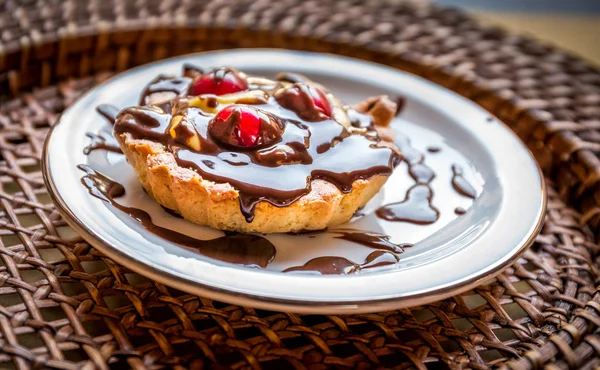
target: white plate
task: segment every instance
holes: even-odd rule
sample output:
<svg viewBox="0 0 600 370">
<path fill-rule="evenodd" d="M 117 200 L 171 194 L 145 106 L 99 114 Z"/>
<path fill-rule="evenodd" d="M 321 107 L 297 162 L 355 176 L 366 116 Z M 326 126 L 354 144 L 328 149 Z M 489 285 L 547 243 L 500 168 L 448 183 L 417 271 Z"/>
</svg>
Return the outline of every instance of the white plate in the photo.
<svg viewBox="0 0 600 370">
<path fill-rule="evenodd" d="M 154 63 L 127 71 L 90 90 L 64 112 L 50 134 L 44 150 L 44 175 L 53 198 L 63 216 L 91 244 L 116 261 L 143 275 L 181 290 L 227 302 L 273 310 L 314 313 L 352 313 L 388 310 L 434 301 L 466 290 L 497 273 L 514 260 L 534 239 L 542 224 L 546 201 L 543 179 L 535 161 L 520 140 L 503 124 L 475 104 L 445 89 L 418 77 L 376 64 L 324 54 L 269 50 L 238 50 L 195 54 Z M 408 101 L 400 117 L 393 122 L 394 129 L 410 137 L 414 147 L 424 152 L 428 146 L 443 147 L 441 152 L 427 155 L 425 161 L 438 174 L 432 182 L 434 193 L 433 203 L 442 213 L 438 222 L 427 226 L 385 221 L 376 217 L 373 212 L 379 205 L 404 199 L 407 189 L 415 183 L 407 174 L 406 163 L 399 167 L 380 193 L 365 208 L 363 217 L 340 227 L 390 234 L 392 242 L 415 244 L 402 253 L 398 264 L 351 275 L 311 275 L 280 272 L 284 269 L 323 255 L 342 256 L 360 263 L 373 250 L 336 238 L 335 231 L 310 235 L 266 235 L 276 248 L 276 257 L 267 269 L 248 268 L 212 260 L 151 234 L 129 217 L 90 195 L 80 181 L 83 173 L 75 167 L 79 164 L 88 164 L 125 185 L 128 194 L 121 202 L 149 211 L 155 224 L 202 239 L 219 237 L 221 232 L 192 224 L 169 215 L 143 193 L 132 170 L 121 155 L 97 151 L 86 157 L 82 150 L 90 142 L 84 133 L 105 128 L 107 122 L 94 111 L 97 104 L 110 103 L 120 108 L 135 105 L 144 86 L 159 73 L 179 74 L 184 62 L 206 67 L 230 65 L 252 74 L 271 76 L 282 70 L 302 73 L 327 86 L 349 104 L 377 94 L 404 95 Z M 477 191 L 478 197 L 473 201 L 450 188 L 451 164 L 460 164 L 465 170 L 465 177 Z M 453 212 L 458 205 L 468 212 L 458 218 Z"/>
</svg>

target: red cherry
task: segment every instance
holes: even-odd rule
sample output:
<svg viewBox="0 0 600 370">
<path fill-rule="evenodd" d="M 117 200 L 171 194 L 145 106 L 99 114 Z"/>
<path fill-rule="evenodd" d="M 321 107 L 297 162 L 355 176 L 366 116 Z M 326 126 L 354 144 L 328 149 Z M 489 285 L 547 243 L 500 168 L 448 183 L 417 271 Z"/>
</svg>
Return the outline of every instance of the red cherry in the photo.
<svg viewBox="0 0 600 370">
<path fill-rule="evenodd" d="M 332 115 L 332 111 L 331 106 L 324 92 L 319 88 L 313 86 L 309 86 L 308 89 L 309 94 L 313 100 L 315 106 L 324 114 L 329 117 L 333 116 Z"/>
<path fill-rule="evenodd" d="M 233 70 L 226 68 L 220 68 L 198 76 L 194 81 L 190 89 L 190 95 L 199 95 L 206 94 L 223 95 L 243 91 L 248 89 L 248 85 L 245 79 L 241 77 Z"/>
<path fill-rule="evenodd" d="M 297 83 L 284 89 L 280 89 L 275 93 L 275 97 L 280 105 L 295 112 L 299 117 L 309 121 L 319 121 L 332 116 L 332 108 L 324 92 L 320 88 L 305 84 Z"/>
<path fill-rule="evenodd" d="M 210 127 L 211 133 L 230 145 L 245 147 L 250 147 L 256 145 L 259 135 L 261 120 L 258 111 L 254 108 L 242 105 L 229 105 L 217 113 Z M 233 130 L 228 130 L 229 126 Z"/>
</svg>

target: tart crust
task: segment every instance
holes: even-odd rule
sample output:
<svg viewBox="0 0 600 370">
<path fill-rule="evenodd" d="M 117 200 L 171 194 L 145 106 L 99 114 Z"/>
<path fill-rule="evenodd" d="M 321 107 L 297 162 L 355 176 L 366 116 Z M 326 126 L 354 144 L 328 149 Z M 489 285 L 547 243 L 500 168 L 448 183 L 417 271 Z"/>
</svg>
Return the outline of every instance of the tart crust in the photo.
<svg viewBox="0 0 600 370">
<path fill-rule="evenodd" d="M 179 166 L 174 157 L 162 144 L 152 141 L 135 139 L 128 133 L 117 135 L 117 140 L 145 189 L 159 204 L 176 212 L 188 221 L 218 229 L 245 232 L 277 233 L 282 232 L 298 232 L 323 229 L 346 222 L 378 192 L 387 180 L 388 176 L 376 175 L 366 180 L 354 180 L 351 192 L 344 194 L 335 185 L 323 180 L 312 180 L 311 191 L 287 207 L 277 207 L 263 201 L 255 205 L 253 222 L 247 223 L 241 212 L 237 191 L 228 183 L 217 183 L 206 180 L 193 170 Z"/>
</svg>

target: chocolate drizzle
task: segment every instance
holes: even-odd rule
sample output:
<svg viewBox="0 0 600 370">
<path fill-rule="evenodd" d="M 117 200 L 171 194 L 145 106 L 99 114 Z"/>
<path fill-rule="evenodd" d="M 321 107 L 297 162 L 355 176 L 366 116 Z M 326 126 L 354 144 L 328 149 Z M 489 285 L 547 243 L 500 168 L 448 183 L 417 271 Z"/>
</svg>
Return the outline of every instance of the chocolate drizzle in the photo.
<svg viewBox="0 0 600 370">
<path fill-rule="evenodd" d="M 104 150 L 117 153 L 122 153 L 119 145 L 112 134 L 112 132 L 102 131 L 97 132 L 87 132 L 86 136 L 92 140 L 83 150 L 83 154 L 87 155 L 96 150 Z M 96 111 L 105 118 L 111 126 L 114 125 L 116 118 L 119 112 L 118 108 L 109 104 L 101 104 L 96 107 Z"/>
<path fill-rule="evenodd" d="M 418 150 L 411 146 L 409 138 L 405 134 L 398 133 L 395 138 L 394 143 L 402 152 L 404 159 L 407 163 L 410 166 L 418 163 L 422 163 L 424 160 L 424 155 Z"/>
<path fill-rule="evenodd" d="M 401 114 L 405 107 L 406 103 L 406 98 L 402 96 L 398 96 L 396 99 L 396 103 L 397 107 L 396 109 L 395 116 L 399 116 Z"/>
<path fill-rule="evenodd" d="M 315 258 L 300 266 L 296 266 L 288 268 L 283 272 L 300 272 L 324 275 L 344 275 L 356 273 L 363 270 L 395 264 L 400 260 L 396 254 L 382 250 L 377 250 L 368 255 L 365 261 L 360 264 L 353 262 L 343 257 L 333 256 L 327 256 Z"/>
<path fill-rule="evenodd" d="M 431 182 L 435 176 L 434 171 L 429 167 L 423 163 L 417 163 L 409 166 L 409 173 L 412 178 L 418 183 L 424 183 L 426 184 Z"/>
<path fill-rule="evenodd" d="M 367 114 L 361 113 L 354 109 L 347 109 L 347 113 L 352 126 L 358 128 L 364 128 L 370 130 L 374 129 L 371 117 Z"/>
<path fill-rule="evenodd" d="M 82 150 L 85 155 L 89 155 L 92 151 L 97 150 L 104 150 L 117 153 L 122 153 L 121 149 L 119 145 L 113 137 L 112 133 L 108 132 L 101 132 L 97 133 L 89 132 L 85 135 L 91 139 L 91 143 Z"/>
<path fill-rule="evenodd" d="M 477 194 L 476 190 L 473 188 L 463 176 L 463 169 L 458 165 L 454 164 L 452 167 L 453 176 L 451 182 L 452 186 L 455 190 L 457 192 L 462 195 L 470 198 L 475 199 Z"/>
<path fill-rule="evenodd" d="M 96 111 L 108 120 L 108 122 L 112 125 L 115 123 L 116 117 L 119 112 L 118 108 L 112 105 L 108 104 L 101 104 L 96 107 Z"/>
<path fill-rule="evenodd" d="M 204 73 L 203 69 L 197 66 L 187 63 L 186 62 L 183 66 L 183 76 L 185 77 L 192 78 L 192 79 Z"/>
<path fill-rule="evenodd" d="M 322 92 L 320 92 L 313 87 L 302 83 L 295 83 L 294 85 L 278 90 L 274 95 L 275 98 L 282 107 L 295 111 L 299 118 L 306 121 L 313 122 L 321 121 L 329 118 L 322 108 L 318 107 L 313 98 L 317 96 L 321 99 L 326 99 Z"/>
<path fill-rule="evenodd" d="M 466 213 L 466 210 L 465 209 L 461 207 L 456 207 L 454 211 L 456 215 L 462 215 Z"/>
<path fill-rule="evenodd" d="M 428 166 L 424 162 L 425 158 L 424 154 L 412 147 L 407 136 L 400 134 L 395 138 L 395 143 L 403 153 L 408 166 L 409 175 L 414 179 L 417 184 L 408 190 L 406 197 L 402 202 L 393 203 L 382 206 L 376 212 L 377 216 L 388 221 L 402 222 L 406 222 L 423 225 L 431 224 L 438 220 L 439 216 L 439 210 L 431 204 L 434 193 L 430 186 L 431 181 L 435 178 L 435 172 Z"/>
<path fill-rule="evenodd" d="M 375 251 L 369 254 L 364 262 L 359 264 L 340 256 L 324 256 L 313 259 L 300 266 L 296 266 L 288 268 L 283 272 L 301 272 L 325 275 L 339 275 L 352 274 L 367 269 L 388 265 L 393 265 L 399 261 L 398 255 L 404 252 L 404 248 L 410 247 L 412 244 L 396 244 L 391 242 L 389 236 L 374 232 L 355 230 L 331 230 L 330 233 L 341 235 L 334 237 L 352 242 L 370 248 L 375 249 Z"/>
<path fill-rule="evenodd" d="M 80 181 L 86 187 L 91 195 L 108 203 L 116 209 L 126 214 L 139 223 L 151 233 L 159 237 L 197 252 L 207 257 L 225 262 L 253 268 L 265 268 L 274 259 L 276 252 L 275 247 L 265 238 L 251 234 L 240 234 L 233 232 L 228 232 L 222 237 L 210 240 L 200 240 L 154 224 L 150 215 L 146 212 L 140 209 L 123 205 L 114 200 L 126 194 L 123 186 L 90 167 L 86 165 L 77 165 L 85 174 Z M 334 230 L 330 233 L 341 234 L 337 238 L 353 242 L 375 250 L 360 264 L 355 263 L 343 257 L 327 256 L 316 258 L 303 265 L 287 269 L 283 272 L 305 271 L 323 274 L 349 274 L 364 270 L 397 263 L 399 259 L 398 255 L 404 252 L 404 248 L 411 244 L 396 244 L 389 241 L 389 236 L 376 233 L 356 230 Z"/>
<path fill-rule="evenodd" d="M 323 257 L 319 257 L 312 259 L 301 266 L 290 267 L 282 272 L 310 272 L 325 275 L 343 275 L 356 272 L 357 264 L 343 257 L 333 256 L 325 256 Z"/>
<path fill-rule="evenodd" d="M 126 194 L 123 186 L 86 165 L 78 165 L 78 168 L 86 173 L 81 180 L 82 184 L 86 187 L 91 195 L 108 203 L 117 209 L 127 214 L 143 226 L 148 231 L 164 239 L 197 252 L 207 257 L 229 263 L 250 267 L 265 268 L 275 256 L 276 251 L 274 246 L 266 239 L 256 235 L 230 233 L 220 238 L 209 240 L 200 240 L 154 224 L 150 215 L 146 212 L 140 209 L 119 204 L 115 199 Z"/>
<path fill-rule="evenodd" d="M 240 130 L 240 122 L 242 119 L 242 115 L 249 114 L 255 114 L 259 123 L 258 135 L 254 143 L 255 147 L 264 147 L 268 145 L 273 144 L 281 140 L 281 135 L 285 125 L 275 117 L 270 114 L 244 106 L 239 106 L 228 109 L 229 114 L 226 119 L 221 119 L 219 115 L 212 119 L 208 126 L 208 130 L 212 138 L 226 145 L 240 149 L 245 148 L 240 141 L 238 133 Z"/>
<path fill-rule="evenodd" d="M 160 98 L 154 97 L 155 103 L 170 100 L 176 97 L 186 95 L 191 85 L 192 79 L 187 77 L 177 77 L 164 75 L 160 75 L 150 82 L 150 83 L 143 92 L 141 96 L 140 103 L 142 105 L 151 104 L 151 96 L 158 93 L 162 94 Z"/>
<path fill-rule="evenodd" d="M 335 233 L 340 232 L 341 236 L 336 236 L 337 239 L 341 239 L 362 245 L 372 249 L 383 250 L 399 254 L 404 252 L 404 248 L 410 247 L 412 245 L 407 243 L 399 244 L 392 243 L 389 236 L 374 232 L 364 231 L 343 231 L 333 230 L 330 232 Z"/>
<path fill-rule="evenodd" d="M 430 203 L 433 196 L 433 192 L 428 185 L 418 184 L 409 189 L 404 201 L 397 203 L 388 204 L 380 208 L 376 211 L 377 216 L 388 221 L 400 221 L 423 225 L 432 224 L 439 218 L 439 210 Z"/>
<path fill-rule="evenodd" d="M 156 107 L 138 107 L 128 108 L 120 112 L 114 129 L 115 135 L 128 133 L 135 139 L 148 139 L 164 145 L 174 156 L 179 165 L 196 171 L 202 178 L 219 183 L 229 183 L 238 191 L 241 211 L 248 223 L 253 221 L 255 204 L 264 201 L 278 207 L 288 206 L 311 191 L 312 180 L 325 180 L 335 185 L 344 193 L 350 193 L 354 181 L 380 175 L 388 176 L 401 159 L 393 149 L 377 146 L 378 140 L 377 136 L 349 132 L 345 127 L 334 120 L 328 118 L 313 122 L 303 119 L 296 113 L 281 106 L 274 97 L 270 96 L 266 104 L 256 104 L 252 106 L 277 118 L 283 129 L 280 140 L 263 147 L 246 150 L 218 143 L 208 133 L 208 127 L 213 115 L 192 106 L 178 112 L 198 135 L 200 151 L 186 144 L 188 138 L 178 136 L 174 139 L 169 133 L 172 115 Z M 159 79 L 147 88 L 145 94 L 164 89 L 163 80 Z M 272 93 L 265 90 L 266 95 Z"/>
<path fill-rule="evenodd" d="M 310 81 L 307 77 L 301 74 L 289 72 L 282 72 L 277 74 L 276 79 L 280 81 L 284 81 L 292 83 L 306 83 Z"/>
</svg>

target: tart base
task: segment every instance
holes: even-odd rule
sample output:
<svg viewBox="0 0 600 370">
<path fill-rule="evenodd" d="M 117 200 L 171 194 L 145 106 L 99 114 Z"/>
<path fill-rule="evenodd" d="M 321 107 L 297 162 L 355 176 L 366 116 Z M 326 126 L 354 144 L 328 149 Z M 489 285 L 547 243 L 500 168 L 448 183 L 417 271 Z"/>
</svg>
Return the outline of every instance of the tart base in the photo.
<svg viewBox="0 0 600 370">
<path fill-rule="evenodd" d="M 263 201 L 255 206 L 253 222 L 247 223 L 241 212 L 237 190 L 227 183 L 217 183 L 203 179 L 199 174 L 192 170 L 178 165 L 173 154 L 167 151 L 163 145 L 152 141 L 133 139 L 129 133 L 115 135 L 123 151 L 130 163 L 134 168 L 138 178 L 149 195 L 161 205 L 178 213 L 185 219 L 197 224 L 228 231 L 270 233 L 297 232 L 325 229 L 346 222 L 378 192 L 387 180 L 388 176 L 377 175 L 367 180 L 356 180 L 350 193 L 344 194 L 335 185 L 323 180 L 312 180 L 311 191 L 287 207 L 277 207 Z"/>
</svg>

